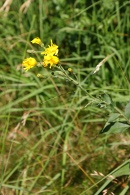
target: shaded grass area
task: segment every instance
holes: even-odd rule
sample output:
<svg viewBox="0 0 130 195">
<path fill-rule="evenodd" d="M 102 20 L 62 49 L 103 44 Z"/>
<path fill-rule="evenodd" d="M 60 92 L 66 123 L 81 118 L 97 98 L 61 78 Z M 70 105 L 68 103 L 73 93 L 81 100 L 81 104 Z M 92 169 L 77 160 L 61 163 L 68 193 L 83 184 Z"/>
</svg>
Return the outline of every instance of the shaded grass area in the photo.
<svg viewBox="0 0 130 195">
<path fill-rule="evenodd" d="M 98 135 L 106 122 L 110 113 L 117 111 L 113 109 L 117 107 L 123 113 L 124 107 L 130 98 L 129 91 L 130 68 L 129 67 L 130 37 L 129 39 L 130 13 L 129 1 L 84 1 L 54 1 L 47 2 L 39 0 L 30 4 L 25 13 L 18 11 L 23 3 L 23 1 L 13 1 L 8 14 L 0 19 L 1 46 L 0 55 L 1 66 L 0 73 L 1 90 L 0 97 L 0 132 L 1 136 L 0 140 L 1 150 L 0 160 L 1 168 L 1 193 L 6 194 L 68 194 L 94 194 L 103 183 L 96 184 L 101 177 L 98 176 L 94 178 L 91 174 L 95 171 L 100 172 L 106 175 L 112 170 L 128 159 L 130 150 L 129 145 L 130 136 L 128 131 L 124 133 L 108 135 Z M 39 49 L 36 45 L 35 47 L 29 42 L 38 35 L 47 46 L 52 38 L 59 46 L 59 56 L 63 67 L 67 70 L 68 66 L 72 68 L 82 86 L 91 96 L 86 95 L 79 87 L 68 81 L 55 76 L 55 68 L 49 69 L 35 68 L 31 71 L 27 72 L 23 71 L 21 65 L 22 60 L 30 55 L 26 49 Z M 96 65 L 109 54 L 115 55 L 107 61 L 96 74 L 90 75 L 94 70 Z M 118 194 L 123 189 L 122 182 L 124 176 L 119 179 L 118 185 L 112 184 L 109 191 Z M 105 99 L 105 94 L 108 94 L 111 98 L 115 107 L 112 108 L 110 104 L 102 104 Z M 36 77 L 38 73 L 43 74 L 43 79 Z M 33 54 L 33 56 L 42 60 L 39 54 Z M 92 185 L 96 185 L 93 188 L 89 189 Z"/>
</svg>

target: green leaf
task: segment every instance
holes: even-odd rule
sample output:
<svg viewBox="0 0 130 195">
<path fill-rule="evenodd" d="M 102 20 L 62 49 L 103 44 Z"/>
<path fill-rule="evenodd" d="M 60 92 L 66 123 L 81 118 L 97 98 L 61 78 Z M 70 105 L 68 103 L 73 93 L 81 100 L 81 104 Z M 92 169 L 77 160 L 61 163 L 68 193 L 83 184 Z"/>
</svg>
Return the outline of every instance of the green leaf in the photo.
<svg viewBox="0 0 130 195">
<path fill-rule="evenodd" d="M 105 102 L 109 105 L 112 104 L 112 100 L 110 96 L 108 94 L 104 94 L 104 98 Z"/>
<path fill-rule="evenodd" d="M 113 179 L 120 176 L 127 175 L 129 176 L 130 174 L 130 160 L 127 161 L 118 167 L 108 175 L 104 178 L 108 179 L 106 181 L 95 194 L 95 195 L 99 195 L 106 187 Z"/>
<path fill-rule="evenodd" d="M 105 133 L 109 134 L 114 133 L 122 133 L 130 127 L 130 125 L 126 122 L 109 122 L 111 123 L 107 123 L 103 129 L 98 133 L 100 134 Z"/>
<path fill-rule="evenodd" d="M 126 105 L 125 110 L 125 115 L 129 120 L 130 118 L 130 102 Z"/>
<path fill-rule="evenodd" d="M 111 114 L 110 115 L 108 121 L 109 122 L 113 122 L 121 115 L 118 113 L 113 113 Z"/>
</svg>

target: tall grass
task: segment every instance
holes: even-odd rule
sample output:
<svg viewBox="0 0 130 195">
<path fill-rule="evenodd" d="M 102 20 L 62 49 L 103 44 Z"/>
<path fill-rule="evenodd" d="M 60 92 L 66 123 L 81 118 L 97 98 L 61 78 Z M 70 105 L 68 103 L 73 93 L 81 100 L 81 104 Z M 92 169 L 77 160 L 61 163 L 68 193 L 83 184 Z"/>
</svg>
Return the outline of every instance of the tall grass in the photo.
<svg viewBox="0 0 130 195">
<path fill-rule="evenodd" d="M 124 127 L 129 127 L 129 107 L 130 93 L 129 89 L 130 71 L 129 63 L 130 43 L 129 33 L 130 19 L 130 10 L 129 1 L 111 0 L 87 1 L 83 0 L 79 1 L 74 1 L 56 0 L 50 1 L 42 0 L 32 1 L 29 6 L 23 8 L 23 0 L 17 0 L 12 2 L 9 11 L 4 15 L 5 11 L 0 12 L 0 31 L 1 35 L 0 40 L 1 45 L 0 54 L 1 67 L 0 72 L 1 91 L 0 96 L 0 141 L 1 151 L 0 160 L 1 182 L 1 194 L 31 195 L 46 194 L 72 194 L 76 195 L 85 194 L 87 195 L 110 194 L 120 195 L 129 194 L 129 189 L 130 183 L 129 179 L 130 173 L 129 165 L 130 141 L 129 129 Z M 30 54 L 26 50 L 39 50 L 39 46 L 33 46 L 30 42 L 33 38 L 39 36 L 46 46 L 49 44 L 51 38 L 59 47 L 59 56 L 61 64 L 65 71 L 70 67 L 75 75 L 82 88 L 67 79 L 62 79 L 56 72 L 55 66 L 53 69 L 37 67 L 27 72 L 23 71 L 21 64 L 23 59 L 31 55 L 42 61 L 40 54 Z M 96 66 L 111 53 L 113 55 L 101 66 L 99 71 L 92 75 Z M 109 124 L 119 125 L 111 130 Z M 38 78 L 36 74 L 42 74 L 44 78 Z M 1 7 L 5 1 L 0 1 Z M 68 76 L 75 78 L 72 73 Z"/>
</svg>

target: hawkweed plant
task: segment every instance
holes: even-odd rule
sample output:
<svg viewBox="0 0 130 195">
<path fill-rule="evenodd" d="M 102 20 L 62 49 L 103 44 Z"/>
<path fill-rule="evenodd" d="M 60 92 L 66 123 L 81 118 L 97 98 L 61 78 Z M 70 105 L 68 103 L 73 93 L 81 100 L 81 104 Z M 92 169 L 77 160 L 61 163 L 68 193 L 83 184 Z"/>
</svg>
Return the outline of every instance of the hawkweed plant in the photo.
<svg viewBox="0 0 130 195">
<path fill-rule="evenodd" d="M 63 67 L 60 62 L 58 55 L 59 52 L 58 45 L 54 44 L 52 40 L 50 40 L 50 46 L 49 44 L 47 48 L 38 36 L 31 41 L 32 44 L 36 44 L 40 46 L 43 50 L 42 52 L 32 50 L 28 50 L 29 53 L 41 53 L 39 54 L 43 55 L 43 60 L 42 62 L 38 62 L 35 58 L 31 57 L 29 57 L 23 60 L 22 65 L 24 70 L 27 71 L 35 67 L 36 66 L 46 68 L 55 68 L 55 72 L 52 72 L 52 76 L 56 77 L 55 76 L 55 75 L 61 79 L 65 79 L 71 82 L 73 82 L 73 84 L 77 86 L 84 92 L 86 93 L 84 94 L 89 96 L 91 100 L 91 103 L 97 102 L 100 104 L 107 104 L 107 102 L 99 98 L 95 97 L 88 93 L 89 92 L 85 89 L 83 87 L 78 80 L 78 79 L 72 68 L 68 67 L 68 68 L 66 71 Z M 88 76 L 87 78 L 92 75 L 99 71 L 101 66 L 111 57 L 114 55 L 112 54 L 104 58 Z M 44 75 L 40 74 L 37 74 L 37 77 L 44 78 Z"/>
<path fill-rule="evenodd" d="M 35 37 L 31 42 L 33 44 L 37 44 L 44 50 L 39 53 L 43 56 L 43 58 L 42 62 L 38 62 L 35 58 L 31 57 L 29 57 L 23 60 L 22 65 L 24 70 L 27 71 L 37 66 L 40 67 L 47 68 L 51 69 L 51 68 L 55 69 L 55 70 L 52 75 L 52 76 L 62 78 L 60 79 L 65 79 L 71 82 L 78 87 L 84 92 L 87 97 L 88 101 L 84 108 L 91 104 L 96 104 L 97 107 L 98 105 L 101 109 L 103 108 L 107 109 L 109 112 L 109 117 L 104 127 L 100 131 L 98 135 L 105 133 L 106 134 L 110 134 L 123 132 L 128 129 L 129 129 L 130 125 L 130 103 L 129 101 L 125 107 L 124 112 L 119 109 L 114 103 L 112 99 L 105 91 L 103 95 L 98 94 L 98 96 L 95 96 L 91 94 L 82 86 L 81 82 L 79 82 L 77 77 L 72 68 L 68 67 L 67 71 L 64 68 L 61 64 L 60 61 L 58 54 L 59 54 L 59 50 L 58 45 L 54 44 L 52 40 L 50 40 L 50 44 L 46 47 L 39 37 Z M 95 194 L 95 195 L 99 195 L 102 191 L 102 194 L 108 194 L 108 189 L 107 185 L 114 180 L 115 182 L 116 177 L 125 175 L 129 176 L 130 170 L 129 168 L 130 160 L 126 160 L 125 162 L 109 174 L 106 176 L 102 174 L 98 174 L 104 178 L 100 180 L 100 181 L 93 185 L 88 189 L 81 193 L 81 195 L 86 194 L 87 191 L 94 187 L 99 183 L 106 179 L 106 181 L 98 190 Z M 114 54 L 109 54 L 111 55 L 106 56 L 94 69 L 88 76 L 86 79 L 90 76 L 97 73 L 100 69 L 103 64 L 110 58 L 114 56 Z M 29 53 L 36 53 L 40 51 L 29 50 Z M 37 74 L 38 77 L 44 78 L 44 75 L 40 74 Z M 114 194 L 112 191 L 110 194 Z"/>
</svg>

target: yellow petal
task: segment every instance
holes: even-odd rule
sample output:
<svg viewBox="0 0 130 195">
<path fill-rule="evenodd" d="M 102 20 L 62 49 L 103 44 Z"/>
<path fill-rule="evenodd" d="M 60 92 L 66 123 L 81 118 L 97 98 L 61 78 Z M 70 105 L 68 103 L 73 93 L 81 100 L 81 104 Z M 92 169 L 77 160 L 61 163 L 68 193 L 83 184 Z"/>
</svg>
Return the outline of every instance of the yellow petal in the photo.
<svg viewBox="0 0 130 195">
<path fill-rule="evenodd" d="M 22 65 L 26 71 L 27 71 L 35 66 L 36 66 L 37 62 L 35 59 L 35 58 L 30 57 L 25 59 L 24 59 L 22 63 Z"/>
<path fill-rule="evenodd" d="M 53 65 L 55 65 L 59 63 L 59 58 L 57 56 L 48 55 L 44 56 L 44 65 L 43 63 L 44 67 L 48 67 L 46 66 L 50 65 L 50 69 Z"/>
<path fill-rule="evenodd" d="M 41 39 L 38 37 L 34 38 L 31 42 L 34 44 L 35 43 L 39 45 L 43 44 L 42 43 Z"/>
</svg>

